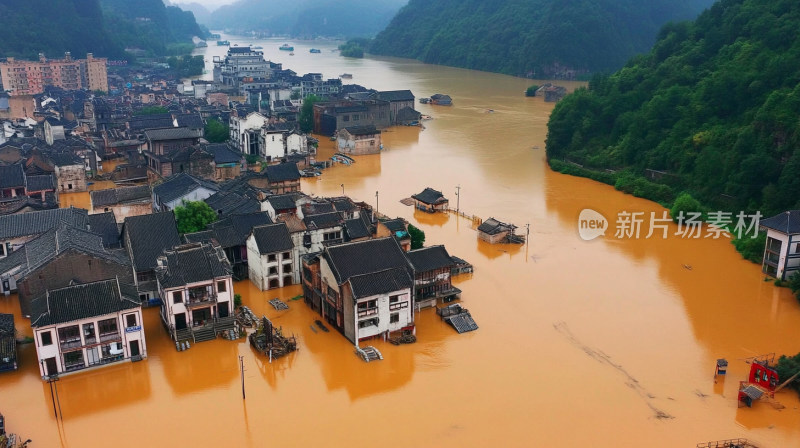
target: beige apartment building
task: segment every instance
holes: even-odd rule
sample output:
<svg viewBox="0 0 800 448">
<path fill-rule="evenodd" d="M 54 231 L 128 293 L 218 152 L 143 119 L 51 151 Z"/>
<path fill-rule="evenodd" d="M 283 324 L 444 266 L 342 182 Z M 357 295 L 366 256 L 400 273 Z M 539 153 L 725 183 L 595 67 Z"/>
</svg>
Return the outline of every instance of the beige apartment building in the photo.
<svg viewBox="0 0 800 448">
<path fill-rule="evenodd" d="M 33 95 L 42 93 L 45 86 L 55 86 L 70 90 L 82 89 L 108 91 L 108 84 L 106 64 L 107 58 L 95 58 L 89 52 L 86 59 L 74 60 L 68 51 L 63 59 L 48 60 L 41 52 L 37 61 L 18 60 L 14 58 L 9 58 L 4 62 L 0 62 L 0 77 L 4 89 L 8 91 L 12 96 L 25 95 Z"/>
</svg>

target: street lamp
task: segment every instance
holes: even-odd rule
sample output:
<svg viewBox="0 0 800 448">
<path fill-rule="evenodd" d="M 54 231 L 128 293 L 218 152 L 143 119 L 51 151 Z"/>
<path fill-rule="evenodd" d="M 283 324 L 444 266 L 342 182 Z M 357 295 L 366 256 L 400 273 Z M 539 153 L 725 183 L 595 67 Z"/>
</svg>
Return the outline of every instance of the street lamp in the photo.
<svg viewBox="0 0 800 448">
<path fill-rule="evenodd" d="M 342 196 L 346 195 L 345 194 L 344 184 L 342 182 L 341 186 L 342 190 Z"/>
<path fill-rule="evenodd" d="M 376 215 L 378 212 L 379 208 L 379 204 L 378 199 L 379 201 L 379 193 L 377 190 L 375 194 L 376 200 Z M 377 220 L 377 215 L 376 218 Z"/>
<path fill-rule="evenodd" d="M 461 212 L 460 211 L 460 185 L 457 185 L 456 189 L 457 203 L 457 213 Z"/>
</svg>

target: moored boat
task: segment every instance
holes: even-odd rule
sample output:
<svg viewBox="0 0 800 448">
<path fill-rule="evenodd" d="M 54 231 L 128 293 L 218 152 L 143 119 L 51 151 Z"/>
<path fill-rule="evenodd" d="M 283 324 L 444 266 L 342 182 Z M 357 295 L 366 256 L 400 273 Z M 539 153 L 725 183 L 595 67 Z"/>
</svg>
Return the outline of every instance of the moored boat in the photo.
<svg viewBox="0 0 800 448">
<path fill-rule="evenodd" d="M 310 49 L 310 53 L 321 53 L 321 50 L 320 49 L 312 48 Z"/>
<path fill-rule="evenodd" d="M 293 51 L 294 49 L 295 48 L 287 43 L 285 43 L 279 47 L 279 50 L 284 51 Z"/>
<path fill-rule="evenodd" d="M 353 75 L 348 73 L 344 73 L 339 76 L 339 77 L 343 79 L 352 79 L 353 77 Z"/>
<path fill-rule="evenodd" d="M 218 46 L 230 46 L 230 42 L 227 40 L 218 40 L 217 43 Z"/>
</svg>

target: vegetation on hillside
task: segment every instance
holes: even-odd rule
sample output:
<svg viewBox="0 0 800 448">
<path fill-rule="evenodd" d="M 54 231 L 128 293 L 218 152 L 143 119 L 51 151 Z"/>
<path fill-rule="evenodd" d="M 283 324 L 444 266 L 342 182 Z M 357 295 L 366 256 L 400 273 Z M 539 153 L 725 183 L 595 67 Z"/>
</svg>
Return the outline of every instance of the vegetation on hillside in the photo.
<svg viewBox="0 0 800 448">
<path fill-rule="evenodd" d="M 184 201 L 174 209 L 178 232 L 181 234 L 191 233 L 201 231 L 206 229 L 208 224 L 217 220 L 217 214 L 209 205 L 202 201 Z"/>
<path fill-rule="evenodd" d="M 184 54 L 191 51 L 192 36 L 205 36 L 205 32 L 197 24 L 192 13 L 173 6 L 166 7 L 162 0 L 100 0 L 109 30 L 113 30 L 113 39 L 125 48 L 138 48 L 152 55 Z"/>
<path fill-rule="evenodd" d="M 693 18 L 702 8 L 710 4 L 712 0 L 655 0 L 646 2 L 635 0 L 526 0 L 487 1 L 482 0 L 412 0 L 400 11 L 385 30 L 378 34 L 372 46 L 366 49 L 369 53 L 419 59 L 425 62 L 519 75 L 530 73 L 539 77 L 565 75 L 565 69 L 594 72 L 618 69 L 631 56 L 648 50 L 654 42 L 659 28 L 668 21 Z"/>
<path fill-rule="evenodd" d="M 340 51 L 340 55 L 344 57 L 363 58 L 365 52 L 365 48 L 368 48 L 370 44 L 370 40 L 365 38 L 356 38 L 348 40 L 345 44 L 338 46 Z"/>
<path fill-rule="evenodd" d="M 202 75 L 205 67 L 204 59 L 203 55 L 192 56 L 188 55 L 178 57 L 174 56 L 168 58 L 167 61 L 171 69 L 175 70 L 178 75 L 183 78 L 194 76 Z"/>
<path fill-rule="evenodd" d="M 708 209 L 736 211 L 760 211 L 765 217 L 787 209 L 800 209 L 800 119 L 800 35 L 795 31 L 800 25 L 800 3 L 792 0 L 778 0 L 767 3 L 755 0 L 721 0 L 692 22 L 666 25 L 662 30 L 655 46 L 648 54 L 633 58 L 624 68 L 609 76 L 595 76 L 588 86 L 564 98 L 555 108 L 550 118 L 547 142 L 547 156 L 553 169 L 606 181 L 625 175 L 654 189 L 662 188 L 662 198 L 652 197 L 653 191 L 644 191 L 642 197 L 670 203 L 679 192 L 688 192 Z"/>
</svg>

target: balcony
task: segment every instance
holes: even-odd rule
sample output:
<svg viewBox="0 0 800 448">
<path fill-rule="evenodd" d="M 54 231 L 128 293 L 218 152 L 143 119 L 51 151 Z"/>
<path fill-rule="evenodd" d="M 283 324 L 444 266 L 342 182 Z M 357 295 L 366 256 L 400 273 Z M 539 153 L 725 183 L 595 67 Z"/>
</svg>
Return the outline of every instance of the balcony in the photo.
<svg viewBox="0 0 800 448">
<path fill-rule="evenodd" d="M 378 314 L 378 307 L 373 307 L 371 308 L 367 308 L 361 309 L 361 307 L 358 311 L 358 317 L 360 318 Z"/>
<path fill-rule="evenodd" d="M 100 334 L 99 338 L 100 342 L 108 342 L 121 340 L 121 336 L 119 332 L 110 332 L 108 333 L 104 333 Z"/>
<path fill-rule="evenodd" d="M 190 296 L 188 300 L 184 302 L 186 307 L 189 309 L 213 305 L 217 302 L 217 294 L 201 294 L 203 295 Z"/>
<path fill-rule="evenodd" d="M 60 347 L 62 351 L 69 351 L 75 349 L 81 348 L 83 345 L 81 339 L 77 338 L 78 339 L 72 339 L 64 340 L 60 341 Z"/>
</svg>

